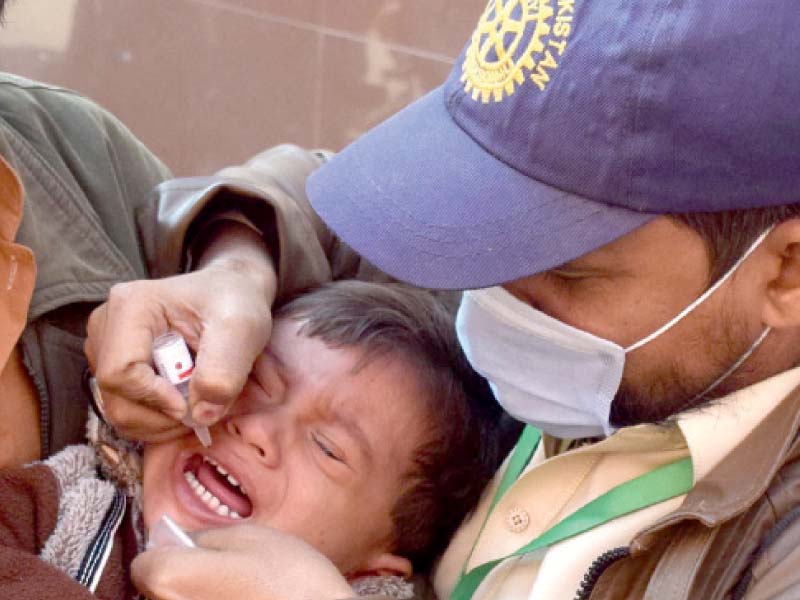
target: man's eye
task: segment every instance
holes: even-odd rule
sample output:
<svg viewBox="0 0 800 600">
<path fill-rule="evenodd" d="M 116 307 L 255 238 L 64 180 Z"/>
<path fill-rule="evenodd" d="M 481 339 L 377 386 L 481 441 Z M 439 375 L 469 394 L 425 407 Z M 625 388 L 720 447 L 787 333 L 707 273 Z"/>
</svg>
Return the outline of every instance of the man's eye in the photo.
<svg viewBox="0 0 800 600">
<path fill-rule="evenodd" d="M 334 450 L 323 440 L 319 437 L 315 435 L 312 438 L 314 442 L 321 452 L 327 457 L 342 463 L 344 462 L 343 458 Z"/>
<path fill-rule="evenodd" d="M 554 276 L 562 280 L 573 281 L 582 279 L 586 279 L 589 275 L 585 272 L 573 271 L 569 270 L 553 269 L 547 273 L 549 273 Z"/>
</svg>

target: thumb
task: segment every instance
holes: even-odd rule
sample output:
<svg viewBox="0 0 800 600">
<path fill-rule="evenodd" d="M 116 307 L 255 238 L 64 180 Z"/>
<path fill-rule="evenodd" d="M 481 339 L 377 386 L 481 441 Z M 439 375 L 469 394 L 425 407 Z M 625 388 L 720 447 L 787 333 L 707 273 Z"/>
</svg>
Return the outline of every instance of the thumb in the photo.
<svg viewBox="0 0 800 600">
<path fill-rule="evenodd" d="M 287 534 L 266 526 L 249 524 L 242 524 L 226 527 L 198 531 L 191 534 L 192 539 L 198 547 L 208 550 L 225 551 L 250 551 L 257 549 L 262 552 L 274 544 L 279 544 L 289 538 Z"/>
<path fill-rule="evenodd" d="M 241 392 L 256 358 L 263 350 L 266 345 L 269 334 L 269 324 L 265 322 L 255 323 L 250 319 L 228 319 L 210 322 L 204 329 L 197 352 L 194 371 L 189 390 L 192 409 L 192 418 L 197 422 L 204 425 L 211 425 L 223 417 Z"/>
<path fill-rule="evenodd" d="M 131 579 L 138 590 L 153 600 L 182 600 L 192 597 L 181 593 L 187 574 L 209 569 L 213 566 L 213 557 L 209 557 L 208 553 L 200 552 L 194 549 L 181 548 L 172 546 L 148 550 L 136 556 L 130 567 Z"/>
</svg>

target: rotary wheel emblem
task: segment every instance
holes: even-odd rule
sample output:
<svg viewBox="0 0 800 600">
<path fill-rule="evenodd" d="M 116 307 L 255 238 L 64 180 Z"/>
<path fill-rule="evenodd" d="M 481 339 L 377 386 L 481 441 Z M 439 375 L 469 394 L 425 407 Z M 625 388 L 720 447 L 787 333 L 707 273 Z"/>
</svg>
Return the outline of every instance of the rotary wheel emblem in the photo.
<svg viewBox="0 0 800 600">
<path fill-rule="evenodd" d="M 463 64 L 461 80 L 467 93 L 471 93 L 472 99 L 488 103 L 491 99 L 498 103 L 507 95 L 512 95 L 517 87 L 525 81 L 525 70 L 530 71 L 536 66 L 535 56 L 545 50 L 544 40 L 550 32 L 549 21 L 554 13 L 549 0 L 491 0 L 482 16 L 474 33 Z"/>
</svg>

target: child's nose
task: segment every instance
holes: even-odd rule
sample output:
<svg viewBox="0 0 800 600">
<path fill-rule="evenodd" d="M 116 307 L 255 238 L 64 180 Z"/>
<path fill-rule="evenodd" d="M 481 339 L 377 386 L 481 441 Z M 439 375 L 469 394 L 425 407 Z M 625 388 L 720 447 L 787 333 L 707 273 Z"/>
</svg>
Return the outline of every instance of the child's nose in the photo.
<svg viewBox="0 0 800 600">
<path fill-rule="evenodd" d="M 279 433 L 274 425 L 266 423 L 262 415 L 260 419 L 256 419 L 252 416 L 239 416 L 231 418 L 225 425 L 227 432 L 232 436 L 239 439 L 254 453 L 261 464 L 273 469 L 279 465 L 281 457 Z"/>
</svg>

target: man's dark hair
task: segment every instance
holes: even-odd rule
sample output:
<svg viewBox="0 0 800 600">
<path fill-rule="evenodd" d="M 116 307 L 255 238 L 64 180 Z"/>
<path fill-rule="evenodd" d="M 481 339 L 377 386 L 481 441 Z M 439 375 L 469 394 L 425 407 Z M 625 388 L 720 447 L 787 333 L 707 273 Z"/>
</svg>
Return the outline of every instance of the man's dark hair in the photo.
<svg viewBox="0 0 800 600">
<path fill-rule="evenodd" d="M 790 219 L 800 217 L 800 204 L 793 204 L 772 207 L 745 209 L 712 213 L 690 213 L 671 216 L 678 222 L 697 232 L 705 242 L 710 264 L 709 284 L 713 283 L 727 271 L 743 254 L 752 243 L 769 227 Z"/>
<path fill-rule="evenodd" d="M 411 560 L 416 571 L 425 571 L 444 549 L 460 522 L 475 507 L 484 488 L 515 441 L 520 426 L 505 415 L 495 401 L 487 382 L 470 368 L 456 337 L 452 311 L 430 293 L 399 284 L 375 284 L 353 281 L 342 281 L 325 286 L 291 301 L 276 312 L 276 318 L 290 318 L 302 322 L 300 334 L 321 340 L 331 347 L 353 347 L 363 350 L 363 361 L 368 362 L 387 356 L 398 357 L 417 367 L 420 379 L 428 393 L 422 399 L 427 419 L 425 431 L 420 432 L 424 441 L 416 450 L 411 471 L 406 474 L 406 487 L 392 510 L 394 528 L 392 552 Z"/>
</svg>

